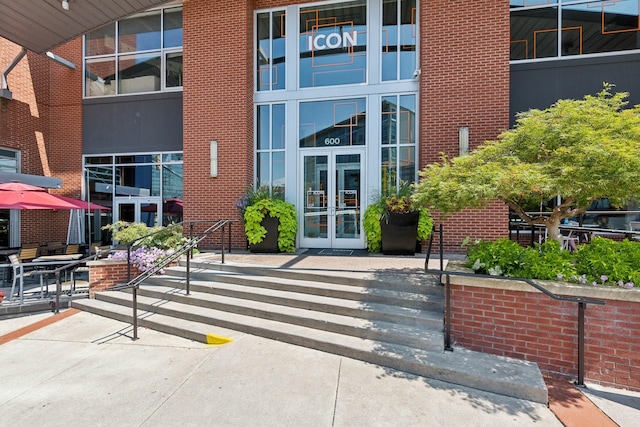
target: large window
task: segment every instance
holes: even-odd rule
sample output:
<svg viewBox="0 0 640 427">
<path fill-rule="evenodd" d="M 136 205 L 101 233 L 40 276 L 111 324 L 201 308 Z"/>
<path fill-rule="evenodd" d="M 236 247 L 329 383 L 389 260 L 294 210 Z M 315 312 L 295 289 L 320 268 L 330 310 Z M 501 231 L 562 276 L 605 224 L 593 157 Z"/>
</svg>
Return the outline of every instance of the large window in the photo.
<svg viewBox="0 0 640 427">
<path fill-rule="evenodd" d="M 182 6 L 148 11 L 102 27 L 85 35 L 84 65 L 85 69 L 85 96 L 89 97 L 152 92 L 180 89 L 182 85 Z"/>
<path fill-rule="evenodd" d="M 382 52 L 382 77 L 384 81 L 414 78 L 414 73 L 416 69 L 416 43 L 417 39 L 416 10 L 416 0 L 383 0 Z"/>
<path fill-rule="evenodd" d="M 381 114 L 381 135 L 382 139 L 381 156 L 382 161 L 381 168 L 381 194 L 389 194 L 400 188 L 403 182 L 415 182 L 416 178 L 416 95 L 394 95 L 382 97 Z"/>
<path fill-rule="evenodd" d="M 354 99 L 347 99 L 307 102 L 301 103 L 299 108 L 300 114 L 299 133 L 300 137 L 299 148 L 322 147 L 337 147 L 342 146 L 365 145 L 366 137 L 366 101 L 363 97 Z"/>
<path fill-rule="evenodd" d="M 301 88 L 363 83 L 367 82 L 367 44 L 366 1 L 360 0 L 355 2 L 339 3 L 300 9 L 299 64 L 299 84 Z"/>
<path fill-rule="evenodd" d="M 285 186 L 285 104 L 271 104 L 269 105 L 259 105 L 257 108 L 257 121 L 256 174 L 258 187 L 269 187 L 275 193 L 284 194 Z"/>
<path fill-rule="evenodd" d="M 276 90 L 285 89 L 286 74 L 285 47 L 285 15 L 284 11 L 274 11 L 272 12 L 257 13 L 257 54 L 256 62 L 257 66 L 256 87 L 257 91 Z"/>
<path fill-rule="evenodd" d="M 584 1 L 552 0 L 511 0 L 511 60 L 527 60 L 554 57 L 564 57 L 611 52 L 635 50 L 640 49 L 640 33 L 639 8 L 640 0 Z"/>
</svg>

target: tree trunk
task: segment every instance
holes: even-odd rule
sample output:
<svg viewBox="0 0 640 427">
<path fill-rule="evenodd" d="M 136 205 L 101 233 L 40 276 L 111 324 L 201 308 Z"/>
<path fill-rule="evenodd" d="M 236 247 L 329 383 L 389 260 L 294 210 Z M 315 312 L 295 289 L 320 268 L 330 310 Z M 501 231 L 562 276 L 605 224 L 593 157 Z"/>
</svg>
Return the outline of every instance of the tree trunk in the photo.
<svg viewBox="0 0 640 427">
<path fill-rule="evenodd" d="M 560 231 L 559 225 L 560 225 L 560 216 L 551 215 L 545 223 L 548 235 L 547 239 L 548 238 L 554 239 L 559 242 L 561 248 L 563 244 L 563 237 Z"/>
</svg>

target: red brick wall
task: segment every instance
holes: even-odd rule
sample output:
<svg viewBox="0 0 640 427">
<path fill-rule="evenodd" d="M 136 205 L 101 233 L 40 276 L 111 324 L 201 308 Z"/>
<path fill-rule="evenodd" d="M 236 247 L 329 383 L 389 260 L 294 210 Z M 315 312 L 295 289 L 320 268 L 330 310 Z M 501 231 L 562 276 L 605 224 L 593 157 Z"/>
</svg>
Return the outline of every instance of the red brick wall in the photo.
<svg viewBox="0 0 640 427">
<path fill-rule="evenodd" d="M 251 1 L 220 1 L 192 0 L 184 3 L 183 15 L 184 53 L 184 90 L 183 94 L 184 140 L 184 180 L 185 220 L 195 220 L 229 218 L 240 218 L 234 204 L 252 181 L 253 168 L 253 5 Z M 209 177 L 209 144 L 211 140 L 218 140 L 218 178 Z M 246 240 L 243 233 L 237 232 L 234 236 L 234 246 L 246 248 Z"/>
<path fill-rule="evenodd" d="M 55 193 L 76 197 L 80 196 L 81 168 L 81 63 L 81 42 L 77 40 L 56 50 L 62 56 L 76 64 L 76 70 L 70 70 L 43 56 L 28 52 L 8 75 L 7 80 L 14 99 L 0 101 L 0 146 L 21 151 L 21 173 L 58 177 L 63 179 L 63 188 Z M 21 237 L 23 243 L 37 243 L 66 240 L 69 211 L 36 211 L 21 212 Z M 4 39 L 0 39 L 0 63 L 3 70 L 20 52 L 20 47 Z"/>
<path fill-rule="evenodd" d="M 496 0 L 488 2 L 425 0 L 420 3 L 421 40 L 420 49 L 421 64 L 420 117 L 420 168 L 439 160 L 441 151 L 453 156 L 458 154 L 458 129 L 462 126 L 469 127 L 469 144 L 472 149 L 487 140 L 495 139 L 498 134 L 509 127 L 509 44 L 510 30 L 509 3 L 505 0 Z M 508 229 L 508 209 L 501 203 L 495 202 L 487 210 L 466 210 L 444 221 L 445 239 L 445 251 L 450 252 L 461 252 L 460 243 L 468 235 L 475 238 L 493 239 L 506 236 Z"/>
<path fill-rule="evenodd" d="M 90 298 L 94 298 L 96 293 L 104 290 L 117 284 L 126 283 L 128 278 L 128 266 L 126 261 L 112 260 L 101 260 L 99 261 L 91 261 L 87 263 L 89 270 L 89 278 Z M 132 268 L 131 275 L 131 280 L 141 273 L 136 268 Z"/>
<path fill-rule="evenodd" d="M 578 303 L 553 300 L 542 293 L 459 285 L 452 285 L 451 300 L 452 338 L 455 343 L 469 349 L 536 362 L 544 375 L 576 378 L 578 371 Z M 585 381 L 640 391 L 640 338 L 636 333 L 640 318 L 640 302 L 607 299 L 604 306 L 588 304 L 585 313 Z"/>
</svg>

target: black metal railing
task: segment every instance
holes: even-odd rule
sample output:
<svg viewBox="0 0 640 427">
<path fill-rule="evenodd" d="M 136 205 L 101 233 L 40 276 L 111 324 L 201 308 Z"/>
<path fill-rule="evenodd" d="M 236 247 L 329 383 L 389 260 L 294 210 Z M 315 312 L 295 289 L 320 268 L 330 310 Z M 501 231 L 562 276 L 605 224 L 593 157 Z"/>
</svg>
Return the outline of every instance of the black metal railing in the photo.
<svg viewBox="0 0 640 427">
<path fill-rule="evenodd" d="M 441 283 L 443 275 L 445 278 L 444 282 L 445 290 L 445 309 L 444 319 L 445 323 L 444 334 L 444 348 L 448 351 L 453 351 L 451 344 L 451 295 L 450 276 L 458 276 L 480 278 L 488 278 L 500 280 L 519 281 L 529 285 L 555 300 L 576 303 L 578 304 L 578 378 L 576 382 L 576 386 L 584 386 L 584 352 L 585 312 L 587 304 L 605 305 L 605 301 L 596 299 L 558 295 L 550 291 L 531 279 L 510 277 L 494 276 L 463 272 L 446 271 L 443 267 L 443 228 L 440 223 L 438 231 L 440 251 L 440 270 L 429 269 L 428 264 L 430 257 L 430 252 L 432 247 L 433 235 L 437 232 L 434 226 L 429 242 L 425 265 L 425 272 L 433 274 L 439 274 Z"/>
<path fill-rule="evenodd" d="M 127 243 L 127 283 L 113 286 L 107 289 L 112 291 L 132 289 L 132 314 L 133 340 L 138 340 L 137 293 L 140 284 L 153 275 L 164 269 L 164 267 L 177 260 L 183 255 L 187 254 L 186 261 L 186 295 L 190 295 L 190 262 L 193 256 L 193 250 L 201 241 L 210 236 L 217 231 L 221 230 L 221 262 L 224 263 L 225 244 L 225 236 L 228 232 L 228 251 L 231 252 L 231 225 L 238 220 L 201 220 L 197 221 L 188 221 L 190 223 L 190 237 L 171 254 L 158 260 L 153 266 L 131 280 L 131 248 L 139 242 L 161 232 L 166 232 L 166 228 L 162 230 L 146 235 Z M 197 236 L 193 236 L 193 226 L 197 223 L 209 223 L 215 222 Z M 188 222 L 183 222 L 174 226 L 183 225 Z"/>
</svg>

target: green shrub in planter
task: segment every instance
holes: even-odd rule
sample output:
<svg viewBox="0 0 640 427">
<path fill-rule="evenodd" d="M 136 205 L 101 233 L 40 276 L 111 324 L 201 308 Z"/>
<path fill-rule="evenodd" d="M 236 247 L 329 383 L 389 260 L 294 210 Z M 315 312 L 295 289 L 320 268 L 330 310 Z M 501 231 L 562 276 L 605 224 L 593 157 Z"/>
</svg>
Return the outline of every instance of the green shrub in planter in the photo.
<svg viewBox="0 0 640 427">
<path fill-rule="evenodd" d="M 295 252 L 295 241 L 297 230 L 297 213 L 294 205 L 283 200 L 267 198 L 263 198 L 244 208 L 244 223 L 245 233 L 250 244 L 256 244 L 262 242 L 266 235 L 266 230 L 261 224 L 263 219 L 267 216 L 279 219 L 278 232 L 278 247 L 281 252 Z"/>
</svg>

